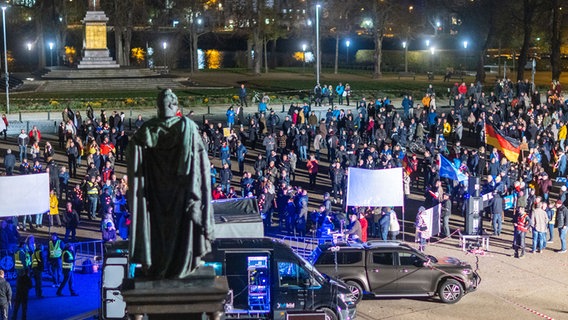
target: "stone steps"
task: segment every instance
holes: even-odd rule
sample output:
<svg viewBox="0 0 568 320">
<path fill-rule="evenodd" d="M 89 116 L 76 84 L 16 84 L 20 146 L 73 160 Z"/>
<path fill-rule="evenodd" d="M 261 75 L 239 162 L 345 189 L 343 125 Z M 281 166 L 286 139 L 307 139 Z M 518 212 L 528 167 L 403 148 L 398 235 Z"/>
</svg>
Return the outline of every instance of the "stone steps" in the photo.
<svg viewBox="0 0 568 320">
<path fill-rule="evenodd" d="M 179 89 L 186 87 L 179 82 L 184 79 L 159 77 L 153 77 L 151 78 L 116 78 L 94 79 L 58 79 L 44 80 L 42 85 L 38 87 L 37 92 L 61 92 L 84 91 L 110 91 L 133 90 L 143 90 L 165 88 Z"/>
<path fill-rule="evenodd" d="M 119 78 L 135 78 L 154 77 L 158 76 L 158 73 L 148 68 L 115 68 L 93 69 L 78 69 L 58 67 L 49 68 L 46 74 L 42 75 L 42 79 L 48 80 L 51 79 L 96 79 Z"/>
</svg>

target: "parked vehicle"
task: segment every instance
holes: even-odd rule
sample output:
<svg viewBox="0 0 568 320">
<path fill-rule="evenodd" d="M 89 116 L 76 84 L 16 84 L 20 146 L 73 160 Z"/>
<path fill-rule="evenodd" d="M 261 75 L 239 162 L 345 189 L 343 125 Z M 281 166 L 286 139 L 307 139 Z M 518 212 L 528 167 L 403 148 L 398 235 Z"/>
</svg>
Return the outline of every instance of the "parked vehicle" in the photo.
<svg viewBox="0 0 568 320">
<path fill-rule="evenodd" d="M 293 313 L 312 314 L 311 319 L 342 320 L 353 320 L 356 316 L 356 302 L 350 289 L 343 281 L 330 278 L 321 274 L 307 261 L 296 253 L 287 245 L 279 240 L 263 237 L 263 225 L 255 198 L 243 198 L 213 201 L 215 216 L 215 234 L 217 238 L 212 244 L 212 251 L 203 258 L 204 268 L 211 268 L 217 276 L 226 276 L 229 292 L 224 307 L 224 318 L 284 320 Z M 108 244 L 105 255 L 101 290 L 102 304 L 101 309 L 102 319 L 122 320 L 128 314 L 121 294 L 123 279 L 135 277 L 138 266 L 128 263 L 128 242 L 114 242 Z M 244 238 L 243 234 L 256 235 L 256 238 Z"/>
<path fill-rule="evenodd" d="M 470 265 L 455 258 L 447 257 L 438 259 L 429 255 L 425 255 L 404 243 L 396 241 L 371 241 L 363 244 L 347 243 L 338 245 L 324 244 L 318 246 L 310 259 L 320 272 L 342 280 L 348 285 L 357 301 L 361 300 L 365 292 L 378 297 L 400 297 L 433 296 L 437 294 L 444 303 L 457 303 L 463 295 L 476 289 L 480 281 L 479 275 L 474 271 Z"/>
<path fill-rule="evenodd" d="M 356 310 L 356 304 L 348 287 L 342 282 L 322 275 L 308 262 L 293 252 L 291 248 L 278 240 L 267 238 L 226 238 L 213 241 L 213 251 L 204 258 L 205 266 L 212 266 L 218 275 L 226 276 L 230 292 L 225 307 L 225 317 L 230 318 L 267 319 L 286 319 L 287 312 L 298 311 L 320 311 L 325 313 L 325 318 L 331 320 L 341 319 L 346 320 L 355 318 Z"/>
</svg>

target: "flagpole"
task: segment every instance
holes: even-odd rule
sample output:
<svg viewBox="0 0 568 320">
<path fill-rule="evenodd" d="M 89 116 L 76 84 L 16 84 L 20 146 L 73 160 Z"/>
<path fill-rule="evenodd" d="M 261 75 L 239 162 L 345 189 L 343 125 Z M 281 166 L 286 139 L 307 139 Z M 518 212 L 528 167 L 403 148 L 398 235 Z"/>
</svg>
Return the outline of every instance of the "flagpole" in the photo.
<svg viewBox="0 0 568 320">
<path fill-rule="evenodd" d="M 403 196 L 402 214 L 402 241 L 405 242 L 405 222 L 406 224 L 405 215 L 405 208 L 406 196 Z M 403 180 L 404 178 L 404 173 L 401 169 L 402 177 Z M 404 195 L 404 192 L 403 193 Z M 395 213 L 396 215 L 396 212 Z"/>
<path fill-rule="evenodd" d="M 405 242 L 405 222 L 406 224 L 405 215 L 405 204 L 403 204 L 402 209 L 402 222 L 403 220 L 402 227 L 402 241 Z M 405 198 L 404 200 L 406 200 Z"/>
</svg>

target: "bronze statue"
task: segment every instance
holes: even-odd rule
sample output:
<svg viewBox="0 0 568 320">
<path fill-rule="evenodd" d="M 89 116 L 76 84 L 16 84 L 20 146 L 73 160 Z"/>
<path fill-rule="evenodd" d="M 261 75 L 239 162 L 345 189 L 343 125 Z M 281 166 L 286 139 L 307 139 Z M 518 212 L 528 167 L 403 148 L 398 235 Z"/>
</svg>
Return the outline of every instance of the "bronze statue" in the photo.
<svg viewBox="0 0 568 320">
<path fill-rule="evenodd" d="M 210 184 L 210 163 L 196 124 L 186 116 L 175 116 L 179 106 L 177 97 L 169 88 L 161 92 L 158 97 L 158 117 L 145 122 L 135 134 L 129 144 L 128 175 L 130 185 L 129 200 L 132 212 L 131 237 L 129 246 L 131 262 L 142 264 L 148 277 L 154 279 L 182 279 L 191 274 L 198 264 L 201 257 L 210 251 L 214 225 Z"/>
</svg>

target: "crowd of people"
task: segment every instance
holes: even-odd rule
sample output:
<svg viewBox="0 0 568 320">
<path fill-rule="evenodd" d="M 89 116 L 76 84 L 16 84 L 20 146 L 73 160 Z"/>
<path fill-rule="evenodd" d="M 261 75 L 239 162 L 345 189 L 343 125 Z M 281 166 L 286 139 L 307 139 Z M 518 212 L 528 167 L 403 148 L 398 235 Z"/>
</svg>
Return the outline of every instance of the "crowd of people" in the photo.
<svg viewBox="0 0 568 320">
<path fill-rule="evenodd" d="M 519 257 L 524 256 L 524 229 L 533 233 L 534 252 L 542 251 L 546 244 L 543 232 L 548 232 L 548 241 L 552 241 L 554 229 L 558 229 L 561 244 L 560 253 L 566 252 L 566 187 L 562 187 L 556 200 L 550 199 L 554 178 L 565 178 L 567 173 L 565 142 L 567 133 L 568 105 L 563 99 L 560 82 L 555 81 L 543 96 L 527 80 L 514 83 L 508 79 L 499 79 L 488 91 L 479 83 L 456 83 L 449 91 L 450 108 L 442 111 L 436 106 L 437 93 L 430 84 L 417 104 L 411 95 L 404 95 L 399 113 L 386 96 L 368 102 L 364 97 L 357 101 L 353 110 L 334 103 L 334 98 L 344 97 L 345 87 L 340 84 L 335 88 L 315 86 L 313 99 L 303 105 L 292 103 L 283 122 L 276 125 L 272 109 L 260 110 L 257 116 L 245 121 L 237 117 L 227 136 L 222 133 L 223 124 L 205 123 L 202 129 L 204 142 L 208 147 L 212 157 L 219 157 L 224 166 L 219 175 L 221 192 L 214 192 L 214 197 L 223 197 L 224 191 L 231 196 L 240 195 L 230 184 L 231 157 L 237 158 L 242 175 L 240 196 L 253 195 L 263 199 L 263 212 L 267 218 L 277 211 L 280 226 L 286 233 L 298 229 L 301 236 L 311 224 L 322 226 L 326 220 L 313 217 L 327 216 L 307 213 L 302 204 L 304 190 L 293 186 L 297 166 L 304 167 L 309 177 L 308 191 L 315 187 L 325 149 L 327 154 L 329 181 L 320 180 L 319 188 L 329 192 L 332 203 L 342 206 L 332 212 L 324 197 L 324 211 L 352 226 L 356 224 L 344 215 L 353 212 L 360 224 L 370 227 L 370 235 L 385 239 L 391 230 L 376 212 L 391 211 L 378 208 L 345 208 L 347 167 L 374 169 L 404 167 L 404 194 L 414 191 L 425 195 L 424 208 L 442 204 L 442 236 L 451 236 L 449 222 L 453 204 L 462 215 L 467 214 L 467 180 L 460 182 L 439 175 L 439 155 L 446 157 L 467 177 L 478 177 L 483 181 L 482 194 L 492 193 L 493 199 L 485 205 L 485 218 L 490 219 L 494 235 L 500 235 L 506 213 L 515 228 L 514 247 L 519 249 Z M 497 147 L 485 145 L 485 124 L 494 125 L 504 137 L 518 141 L 523 150 L 519 158 L 509 159 Z M 252 150 L 262 146 L 265 152 L 258 155 L 251 172 L 243 172 L 242 167 L 247 151 L 246 145 Z M 417 219 L 417 239 L 432 237 Z M 505 212 L 503 198 L 512 195 L 514 200 L 512 212 Z M 312 106 L 329 107 L 321 119 L 315 117 Z M 423 155 L 409 152 L 410 143 L 421 145 Z M 526 226 L 521 226 L 523 209 L 527 213 Z M 217 170 L 212 167 L 213 184 L 216 185 Z M 361 216 L 367 221 L 361 223 Z"/>
<path fill-rule="evenodd" d="M 44 141 L 40 131 L 35 125 L 28 134 L 23 129 L 17 138 L 19 150 L 19 164 L 17 168 L 17 159 L 11 149 L 7 150 L 4 163 L 6 175 L 47 173 L 49 177 L 50 191 L 50 207 L 47 224 L 43 222 L 44 213 L 40 213 L 32 216 L 13 217 L 7 221 L 25 232 L 28 227 L 32 230 L 48 227 L 65 227 L 65 241 L 76 241 L 76 230 L 83 214 L 90 220 L 99 218 L 107 223 L 100 228 L 104 241 L 115 241 L 117 235 L 124 239 L 128 239 L 128 226 L 130 219 L 126 198 L 128 187 L 126 175 L 119 179 L 115 171 L 115 161 L 125 161 L 125 150 L 128 143 L 128 135 L 123 128 L 124 115 L 115 111 L 109 118 L 103 109 L 97 119 L 91 107 L 87 112 L 87 119 L 82 119 L 79 111 L 75 112 L 67 108 L 62 113 L 62 120 L 58 128 L 59 150 L 67 156 L 67 166 L 58 163 L 54 158 L 56 150 L 49 141 Z M 0 249 L 7 250 L 11 246 L 1 240 L 5 237 L 0 237 Z M 84 168 L 85 175 L 78 175 L 78 168 Z M 143 121 L 140 117 L 134 124 L 139 127 Z M 72 178 L 79 182 L 73 185 Z"/>
<path fill-rule="evenodd" d="M 316 85 L 314 99 L 301 103 L 291 103 L 281 123 L 275 112 L 267 106 L 245 118 L 246 104 L 228 108 L 225 122 L 214 123 L 207 119 L 200 124 L 201 136 L 212 161 L 210 172 L 213 200 L 256 196 L 267 229 L 291 235 L 325 237 L 338 232 L 358 241 L 365 241 L 369 238 L 395 239 L 400 232 L 400 216 L 393 207 L 346 207 L 348 167 L 375 169 L 404 167 L 404 193 L 408 195 L 412 192 L 424 195 L 423 209 L 442 203 L 442 237 L 451 236 L 450 217 L 454 213 L 467 214 L 467 181 L 459 182 L 439 175 L 439 155 L 446 157 L 466 176 L 481 177 L 483 194 L 493 194 L 493 200 L 485 208 L 485 218 L 492 220 L 492 232 L 499 237 L 505 217 L 510 217 L 515 229 L 514 244 L 520 258 L 525 254 L 525 233 L 533 231 L 533 252 L 542 252 L 557 230 L 561 244 L 560 253 L 566 252 L 566 227 L 568 223 L 565 186 L 552 198 L 554 179 L 566 177 L 567 165 L 565 147 L 568 104 L 562 98 L 560 84 L 556 81 L 543 100 L 527 81 L 513 83 L 509 80 L 499 80 L 491 90 L 484 91 L 481 84 L 455 84 L 450 91 L 450 106 L 441 112 L 436 104 L 437 94 L 431 85 L 426 88 L 419 103 L 410 95 L 404 95 L 400 108 L 396 108 L 388 97 L 353 99 L 351 87 L 340 85 L 324 90 Z M 85 118 L 69 109 L 64 109 L 59 129 L 57 149 L 44 139 L 36 126 L 29 132 L 22 131 L 17 138 L 19 156 L 9 148 L 4 158 L 5 175 L 48 173 L 51 191 L 47 227 L 65 226 L 64 242 L 76 241 L 76 230 L 82 219 L 100 219 L 101 238 L 105 241 L 127 239 L 130 220 L 127 195 L 128 185 L 126 176 L 119 179 L 114 169 L 116 163 L 125 160 L 129 134 L 124 126 L 124 115 L 115 111 L 108 117 L 103 109 L 98 118 L 90 107 Z M 0 231 L 0 249 L 15 253 L 20 243 L 18 230 L 44 228 L 43 214 L 3 220 Z M 509 159 L 496 148 L 485 144 L 485 123 L 491 123 L 507 138 L 519 140 L 526 149 L 518 159 Z M 417 213 L 416 230 L 421 249 L 425 249 L 427 239 L 432 236 Z M 513 210 L 505 211 L 502 198 L 514 195 Z M 54 160 L 56 149 L 67 156 L 67 167 Z M 411 143 L 421 146 L 421 152 L 409 152 Z M 326 110 L 316 117 L 315 108 L 321 105 Z M 139 128 L 144 121 L 140 115 L 134 125 Z M 246 97 L 246 89 L 242 85 L 238 95 Z M 315 193 L 323 194 L 323 201 L 315 201 Z"/>
<path fill-rule="evenodd" d="M 27 306 L 27 291 L 34 286 L 37 298 L 43 298 L 42 285 L 43 274 L 47 273 L 51 277 L 58 296 L 62 296 L 64 287 L 68 286 L 72 296 L 78 295 L 73 286 L 73 271 L 75 267 L 75 252 L 74 243 L 78 241 L 76 231 L 83 219 L 101 221 L 100 233 L 103 242 L 114 241 L 119 238 L 128 239 L 130 217 L 127 201 L 128 184 L 126 176 L 119 179 L 114 169 L 116 162 L 124 161 L 128 137 L 123 126 L 124 116 L 115 112 L 108 118 L 103 109 L 97 119 L 92 109 L 87 110 L 87 119 L 81 119 L 80 113 L 65 109 L 62 113 L 62 119 L 58 131 L 58 145 L 55 147 L 43 137 L 36 125 L 27 133 L 23 129 L 17 137 L 18 152 L 8 148 L 4 157 L 5 176 L 47 173 L 49 181 L 49 211 L 45 213 L 10 217 L 0 222 L 0 252 L 4 255 L 13 255 L 17 277 L 14 309 L 12 313 L 15 319 L 20 307 L 25 318 Z M 50 237 L 46 244 L 36 243 L 33 234 L 46 226 Z M 56 159 L 56 151 L 67 157 L 66 166 Z M 55 232 L 57 227 L 63 227 L 65 231 L 63 239 Z M 21 236 L 20 231 L 28 231 L 28 227 L 31 233 L 27 237 Z M 135 123 L 138 127 L 142 125 L 143 121 L 140 117 Z M 44 215 L 48 217 L 44 223 Z"/>
</svg>

